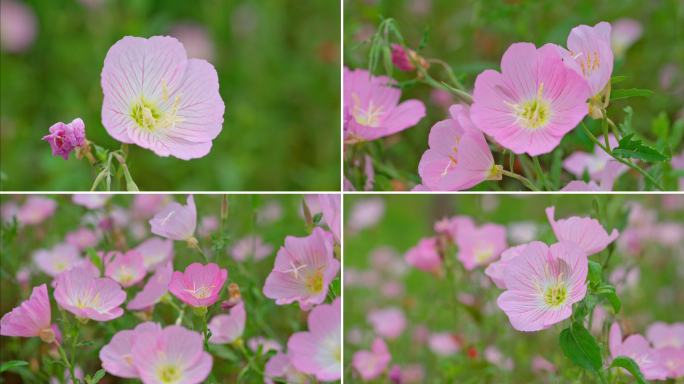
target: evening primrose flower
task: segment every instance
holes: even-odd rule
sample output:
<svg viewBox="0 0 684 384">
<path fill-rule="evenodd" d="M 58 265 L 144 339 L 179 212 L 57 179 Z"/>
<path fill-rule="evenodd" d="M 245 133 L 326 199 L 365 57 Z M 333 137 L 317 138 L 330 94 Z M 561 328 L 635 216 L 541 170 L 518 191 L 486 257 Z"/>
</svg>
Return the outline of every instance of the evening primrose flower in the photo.
<svg viewBox="0 0 684 384">
<path fill-rule="evenodd" d="M 98 356 L 102 362 L 102 367 L 113 376 L 125 378 L 140 378 L 134 362 L 132 351 L 133 347 L 141 336 L 146 333 L 158 334 L 162 332 L 162 328 L 160 324 L 151 322 L 145 322 L 138 325 L 132 330 L 122 330 L 113 335 L 109 343 L 102 347 Z"/>
<path fill-rule="evenodd" d="M 406 328 L 407 320 L 403 310 L 398 307 L 388 307 L 381 309 L 376 309 L 369 311 L 367 318 L 367 322 L 372 325 L 374 333 L 386 339 L 391 340 L 398 338 L 403 333 Z"/>
<path fill-rule="evenodd" d="M 144 267 L 142 254 L 139 251 L 127 251 L 124 255 L 117 254 L 111 262 L 109 262 L 105 269 L 105 276 L 117 282 L 123 287 L 130 287 L 143 279 L 146 275 L 146 271 Z"/>
<path fill-rule="evenodd" d="M 222 288 L 227 278 L 228 273 L 226 269 L 220 269 L 217 264 L 211 263 L 205 266 L 199 263 L 193 263 L 186 268 L 185 272 L 175 271 L 168 286 L 169 291 L 183 302 L 192 307 L 197 308 L 205 308 L 215 303 L 218 299 Z"/>
<path fill-rule="evenodd" d="M 463 230 L 459 231 L 456 235 L 456 243 L 458 247 L 457 259 L 462 263 L 465 269 L 469 271 L 481 266 L 485 266 L 497 259 L 508 246 L 506 239 L 506 227 L 497 224 L 490 223 L 477 227 L 466 225 Z"/>
<path fill-rule="evenodd" d="M 53 157 L 60 156 L 67 160 L 70 154 L 75 148 L 84 146 L 86 137 L 85 132 L 85 127 L 84 122 L 79 118 L 77 118 L 70 123 L 66 124 L 59 122 L 53 125 L 49 128 L 50 134 L 42 138 L 49 142 L 52 148 Z"/>
<path fill-rule="evenodd" d="M 64 271 L 74 268 L 84 262 L 84 260 L 80 255 L 78 248 L 70 244 L 62 243 L 54 246 L 51 250 L 39 249 L 32 254 L 32 258 L 34 263 L 41 271 L 54 278 Z"/>
<path fill-rule="evenodd" d="M 51 343 L 55 340 L 56 335 L 51 326 L 51 308 L 46 283 L 39 286 L 34 287 L 29 300 L 23 302 L 20 306 L 15 308 L 10 312 L 4 315 L 0 321 L 0 335 L 7 336 L 32 337 L 40 337 L 44 342 Z"/>
<path fill-rule="evenodd" d="M 619 323 L 616 322 L 611 325 L 609 333 L 609 348 L 611 356 L 614 359 L 620 356 L 626 356 L 632 359 L 639 367 L 641 372 L 647 380 L 666 380 L 669 371 L 661 364 L 661 353 L 657 350 L 651 347 L 648 341 L 641 334 L 632 334 L 623 339 L 622 331 Z"/>
<path fill-rule="evenodd" d="M 489 276 L 498 288 L 502 289 L 506 289 L 504 278 L 504 273 L 505 267 L 510 260 L 520 255 L 527 246 L 527 244 L 521 245 L 509 248 L 502 253 L 500 259 L 496 261 L 489 264 L 485 270 L 485 274 Z"/>
<path fill-rule="evenodd" d="M 629 18 L 620 18 L 612 22 L 610 36 L 610 45 L 616 59 L 623 58 L 629 48 L 643 36 L 643 25 L 637 20 Z"/>
<path fill-rule="evenodd" d="M 144 266 L 149 273 L 163 266 L 168 262 L 173 260 L 175 255 L 173 244 L 173 240 L 169 239 L 162 239 L 157 237 L 153 237 L 140 244 L 134 249 L 142 254 L 143 262 Z"/>
<path fill-rule="evenodd" d="M 575 151 L 563 161 L 562 165 L 564 169 L 573 174 L 576 178 L 581 179 L 586 171 L 591 179 L 597 181 L 601 181 L 607 166 L 614 158 L 596 144 L 592 153 L 581 151 Z M 619 145 L 618 141 L 613 134 L 609 134 L 608 137 L 609 146 L 611 151 Z M 628 166 L 618 163 L 618 176 L 630 170 Z M 605 143 L 605 138 L 602 134 L 597 140 L 601 143 Z"/>
<path fill-rule="evenodd" d="M 48 218 L 54 215 L 58 204 L 54 199 L 35 195 L 31 195 L 26 198 L 26 200 L 17 213 L 17 221 L 23 225 L 37 225 L 43 222 Z"/>
<path fill-rule="evenodd" d="M 246 314 L 244 302 L 240 302 L 230 310 L 230 314 L 220 314 L 212 317 L 211 321 L 207 325 L 208 329 L 211 330 L 211 336 L 208 341 L 209 343 L 218 344 L 230 344 L 240 339 L 245 330 L 246 320 Z"/>
<path fill-rule="evenodd" d="M 352 368 L 359 373 L 359 374 L 364 381 L 370 381 L 379 377 L 388 367 L 391 360 L 391 356 L 387 346 L 383 339 L 377 336 L 372 345 L 370 351 L 362 350 L 355 352 L 352 358 Z"/>
<path fill-rule="evenodd" d="M 554 221 L 555 207 L 546 208 L 546 213 L 555 235 L 559 241 L 572 241 L 577 244 L 585 251 L 587 255 L 592 255 L 602 251 L 620 235 L 617 229 L 613 229 L 610 236 L 597 219 L 574 217 Z"/>
<path fill-rule="evenodd" d="M 80 193 L 82 194 L 74 194 L 72 197 L 72 202 L 78 205 L 80 205 L 92 210 L 103 208 L 107 203 L 107 202 L 115 195 L 111 194 Z"/>
<path fill-rule="evenodd" d="M 176 202 L 172 202 L 166 205 L 164 209 L 155 215 L 149 222 L 151 226 L 151 232 L 163 237 L 174 240 L 186 241 L 188 244 L 188 248 L 193 248 L 198 246 L 198 240 L 194 237 L 197 221 L 197 212 L 193 196 L 191 193 L 187 198 L 187 205 L 184 206 Z"/>
<path fill-rule="evenodd" d="M 433 237 L 429 238 L 420 239 L 417 245 L 409 249 L 404 256 L 404 259 L 408 265 L 412 266 L 417 269 L 437 275 L 439 274 L 442 268 L 443 260 L 436 248 L 437 239 Z"/>
<path fill-rule="evenodd" d="M 166 266 L 158 268 L 153 276 L 150 277 L 141 291 L 137 293 L 135 297 L 127 304 L 126 308 L 130 310 L 144 310 L 158 303 L 168 293 L 168 286 L 171 280 L 171 277 L 174 271 L 171 261 L 169 261 Z"/>
<path fill-rule="evenodd" d="M 117 140 L 126 143 L 132 143 L 153 151 L 159 156 L 166 157 L 170 155 L 185 160 L 203 157 L 211 150 L 212 142 L 221 131 L 225 106 L 220 96 L 217 72 L 211 64 L 201 59 L 187 59 L 186 50 L 177 39 L 166 36 L 155 36 L 148 39 L 126 36 L 110 48 L 105 59 L 101 80 L 104 97 L 102 109 L 102 123 L 109 134 Z"/>
<path fill-rule="evenodd" d="M 126 299 L 126 294 L 118 283 L 108 278 L 94 278 L 91 273 L 82 268 L 75 268 L 62 273 L 54 295 L 56 302 L 63 308 L 72 313 L 82 320 L 91 319 L 98 321 L 107 321 L 120 317 L 124 311 L 120 306 Z"/>
</svg>

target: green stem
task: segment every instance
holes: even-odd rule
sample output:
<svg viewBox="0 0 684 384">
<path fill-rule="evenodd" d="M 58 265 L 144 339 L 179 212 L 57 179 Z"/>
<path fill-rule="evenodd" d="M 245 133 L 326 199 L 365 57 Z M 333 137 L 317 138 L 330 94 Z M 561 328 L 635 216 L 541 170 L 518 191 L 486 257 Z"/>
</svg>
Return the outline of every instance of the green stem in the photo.
<svg viewBox="0 0 684 384">
<path fill-rule="evenodd" d="M 69 367 L 73 384 L 76 384 L 76 379 L 74 370 L 75 352 L 77 342 L 79 333 L 78 329 L 77 332 L 75 336 L 71 339 L 72 348 L 71 353 L 71 360 L 70 367 Z"/>
<path fill-rule="evenodd" d="M 600 370 L 597 372 L 600 379 L 602 383 L 603 384 L 608 384 L 608 382 L 602 370 Z"/>
<path fill-rule="evenodd" d="M 546 180 L 546 178 L 543 171 L 542 170 L 537 156 L 532 156 L 534 163 L 537 170 L 538 178 L 540 178 L 546 190 L 550 192 L 552 190 L 549 186 Z"/>
<path fill-rule="evenodd" d="M 204 341 L 204 345 L 205 349 L 207 352 L 209 351 L 207 333 L 207 329 L 206 314 L 202 316 L 203 324 Z"/>
<path fill-rule="evenodd" d="M 531 190 L 539 192 L 539 189 L 528 179 L 522 176 L 515 173 L 504 170 L 499 171 L 504 175 L 520 180 L 523 184 Z"/>
<path fill-rule="evenodd" d="M 464 92 L 466 91 L 466 90 L 462 83 L 458 80 L 450 66 L 445 62 L 439 59 L 428 59 L 427 61 L 431 63 L 437 63 L 441 65 L 445 70 L 447 74 L 454 84 L 455 84 L 456 88 Z"/>
<path fill-rule="evenodd" d="M 565 358 L 564 354 L 561 354 L 562 363 L 561 376 L 561 384 L 565 384 L 565 367 L 566 365 Z M 562 328 L 565 329 L 565 320 L 563 320 L 562 324 Z"/>
<path fill-rule="evenodd" d="M 199 253 L 203 256 L 207 264 L 209 263 L 208 257 L 206 255 L 203 251 L 199 244 L 195 247 L 197 249 Z"/>
</svg>

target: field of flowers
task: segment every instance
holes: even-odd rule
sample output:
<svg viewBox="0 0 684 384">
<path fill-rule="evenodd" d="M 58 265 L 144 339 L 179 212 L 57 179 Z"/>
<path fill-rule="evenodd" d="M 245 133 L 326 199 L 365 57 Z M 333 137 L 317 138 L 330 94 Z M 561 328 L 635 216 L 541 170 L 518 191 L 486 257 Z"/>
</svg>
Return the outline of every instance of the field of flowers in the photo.
<svg viewBox="0 0 684 384">
<path fill-rule="evenodd" d="M 0 381 L 7 383 L 168 383 L 187 384 L 210 383 L 339 382 L 341 375 L 341 313 L 340 260 L 341 195 L 262 195 L 77 195 L 2 195 L 2 222 L 0 328 Z"/>
<path fill-rule="evenodd" d="M 684 252 L 683 196 L 585 195 L 556 195 L 552 196 L 454 195 L 386 196 L 345 196 L 344 321 L 344 383 L 613 383 L 680 382 L 684 376 Z"/>
</svg>

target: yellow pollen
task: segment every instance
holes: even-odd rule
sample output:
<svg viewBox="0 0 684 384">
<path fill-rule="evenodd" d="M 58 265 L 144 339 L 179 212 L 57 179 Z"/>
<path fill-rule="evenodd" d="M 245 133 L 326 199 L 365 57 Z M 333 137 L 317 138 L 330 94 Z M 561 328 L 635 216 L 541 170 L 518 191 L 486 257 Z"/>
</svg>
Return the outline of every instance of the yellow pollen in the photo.
<svg viewBox="0 0 684 384">
<path fill-rule="evenodd" d="M 585 68 L 584 66 L 584 62 L 582 61 L 580 61 L 581 66 L 582 70 L 584 76 L 586 76 Z"/>
<path fill-rule="evenodd" d="M 76 305 L 79 309 L 88 308 L 98 309 L 100 302 L 100 292 L 98 292 L 91 302 L 88 296 L 88 293 L 84 287 L 82 296 L 77 297 L 77 301 Z"/>
<path fill-rule="evenodd" d="M 564 304 L 567 298 L 568 292 L 566 285 L 562 278 L 563 273 L 560 273 L 556 283 L 548 285 L 544 288 L 536 277 L 534 277 L 535 291 L 536 289 L 538 295 L 543 299 L 544 303 L 552 307 L 556 307 Z M 546 267 L 546 276 L 550 278 L 549 266 L 547 262 Z"/>
<path fill-rule="evenodd" d="M 454 146 L 452 146 L 452 148 L 455 154 L 458 154 L 458 151 L 456 147 Z"/>
<path fill-rule="evenodd" d="M 162 96 L 161 98 L 164 103 L 167 103 L 169 99 L 169 96 L 168 89 L 163 78 L 162 79 Z"/>
<path fill-rule="evenodd" d="M 122 357 L 126 360 L 130 367 L 131 366 L 133 365 L 133 359 L 131 355 L 123 355 Z"/>
<path fill-rule="evenodd" d="M 598 68 L 600 68 L 600 65 L 599 58 L 596 51 L 594 51 L 595 63 Z"/>
<path fill-rule="evenodd" d="M 532 100 L 525 101 L 520 104 L 512 104 L 505 100 L 502 101 L 508 106 L 513 109 L 513 114 L 517 117 L 515 123 L 522 123 L 523 126 L 534 129 L 546 124 L 551 113 L 550 108 L 549 100 L 543 100 L 543 92 L 544 84 L 540 83 L 536 97 Z"/>
<path fill-rule="evenodd" d="M 182 93 L 177 96 L 171 109 L 166 111 L 164 106 L 158 106 L 155 102 L 150 102 L 142 95 L 133 101 L 131 108 L 131 116 L 138 125 L 143 128 L 152 130 L 161 129 L 168 129 L 176 126 L 176 123 L 184 121 L 183 117 L 177 116 L 180 102 L 183 94 Z M 169 92 L 163 77 L 161 81 L 162 89 L 162 93 L 158 99 L 164 104 L 167 104 L 169 100 Z"/>
<path fill-rule="evenodd" d="M 191 293 L 195 298 L 200 299 L 204 299 L 210 296 L 211 296 L 212 290 L 215 286 L 205 287 L 206 283 L 203 283 L 201 287 L 197 288 L 195 288 L 195 284 L 193 281 L 193 287 L 191 290 L 189 284 L 186 284 L 188 288 L 189 289 L 184 289 L 183 291 Z"/>
<path fill-rule="evenodd" d="M 357 122 L 366 126 L 374 127 L 378 126 L 379 122 L 379 116 L 386 114 L 382 111 L 385 106 L 381 105 L 376 107 L 373 104 L 373 100 L 370 100 L 368 110 L 361 109 L 360 100 L 356 94 L 352 93 L 355 103 L 353 110 L 351 112 Z"/>
</svg>

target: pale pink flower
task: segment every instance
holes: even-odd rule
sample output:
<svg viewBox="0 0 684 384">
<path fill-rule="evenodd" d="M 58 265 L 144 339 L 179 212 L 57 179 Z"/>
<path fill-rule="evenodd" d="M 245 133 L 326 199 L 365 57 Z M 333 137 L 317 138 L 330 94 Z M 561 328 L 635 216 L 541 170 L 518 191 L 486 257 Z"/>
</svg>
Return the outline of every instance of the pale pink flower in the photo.
<svg viewBox="0 0 684 384">
<path fill-rule="evenodd" d="M 159 194 L 138 194 L 134 196 L 133 203 L 133 207 L 132 214 L 141 217 L 145 217 L 153 215 L 161 211 L 164 204 L 169 199 L 169 195 Z"/>
<path fill-rule="evenodd" d="M 572 241 L 579 245 L 587 255 L 592 255 L 602 251 L 620 235 L 617 229 L 614 229 L 609 236 L 598 220 L 589 218 L 572 217 L 565 219 L 554 220 L 555 207 L 546 208 L 546 213 L 555 235 L 559 242 L 568 241 Z"/>
<path fill-rule="evenodd" d="M 476 302 L 476 298 L 472 295 L 467 293 L 460 292 L 455 296 L 457 296 L 457 300 L 462 304 L 466 306 L 474 306 Z"/>
<path fill-rule="evenodd" d="M 411 192 L 428 192 L 432 190 L 421 184 L 416 184 L 411 190 Z M 355 188 L 354 190 L 353 187 L 350 189 L 345 189 L 345 191 L 355 191 Z M 348 180 L 347 181 L 345 177 L 345 187 L 348 185 L 346 183 Z"/>
<path fill-rule="evenodd" d="M 245 330 L 246 320 L 246 313 L 244 305 L 242 301 L 230 309 L 230 314 L 220 314 L 212 317 L 211 321 L 207 326 L 210 331 L 211 329 L 212 334 L 208 341 L 209 343 L 218 344 L 227 344 L 232 343 L 240 339 Z"/>
<path fill-rule="evenodd" d="M 611 284 L 615 286 L 616 292 L 619 295 L 630 289 L 635 288 L 638 284 L 641 276 L 641 272 L 638 266 L 633 267 L 628 269 L 625 265 L 617 265 L 613 270 L 610 275 L 608 279 Z"/>
<path fill-rule="evenodd" d="M 484 358 L 490 363 L 498 367 L 503 370 L 508 371 L 512 371 L 514 367 L 514 362 L 512 358 L 506 358 L 497 346 L 491 345 L 485 348 L 483 352 Z"/>
<path fill-rule="evenodd" d="M 107 202 L 115 195 L 111 194 L 105 194 L 85 193 L 80 194 L 75 194 L 71 197 L 74 204 L 80 205 L 92 210 L 102 208 L 107 204 Z"/>
<path fill-rule="evenodd" d="M 72 245 L 76 246 L 81 252 L 85 251 L 87 247 L 95 247 L 99 243 L 99 239 L 95 232 L 87 228 L 81 228 L 77 230 L 69 232 L 65 235 L 65 242 Z"/>
<path fill-rule="evenodd" d="M 605 322 L 608 316 L 608 312 L 601 305 L 596 305 L 593 312 L 592 326 L 590 330 L 592 334 L 596 335 L 600 335 L 603 329 L 604 322 Z"/>
<path fill-rule="evenodd" d="M 626 166 L 616 161 L 608 161 L 602 173 L 600 187 L 593 179 L 588 183 L 584 181 L 577 180 L 571 181 L 568 185 L 561 189 L 561 191 L 612 191 L 616 177 L 619 176 L 621 169 Z"/>
<path fill-rule="evenodd" d="M 341 203 L 341 194 L 319 194 L 319 201 L 323 215 L 328 226 L 334 237 L 336 243 L 341 245 Z"/>
<path fill-rule="evenodd" d="M 54 246 L 51 250 L 39 249 L 32 254 L 32 258 L 35 265 L 43 272 L 52 277 L 56 277 L 62 272 L 73 268 L 81 264 L 84 260 L 80 255 L 78 248 L 70 244 L 61 243 Z"/>
<path fill-rule="evenodd" d="M 257 235 L 249 235 L 241 239 L 237 240 L 235 244 L 232 248 L 228 249 L 228 253 L 232 256 L 234 260 L 241 262 L 247 261 L 250 256 L 253 257 L 255 261 L 263 260 L 272 254 L 274 250 L 274 246 L 269 243 L 265 243 L 261 237 Z"/>
<path fill-rule="evenodd" d="M 38 25 L 37 19 L 35 13 L 32 8 L 22 2 L 10 0 L 0 1 L 0 45 L 3 51 L 14 53 L 22 53 L 28 50 L 34 43 L 37 35 Z"/>
<path fill-rule="evenodd" d="M 25 286 L 29 283 L 31 275 L 32 274 L 30 268 L 25 266 L 18 269 L 15 276 L 17 280 L 17 281 L 20 285 Z"/>
<path fill-rule="evenodd" d="M 586 82 L 574 71 L 564 68 L 563 62 L 553 47 L 548 45 L 537 50 L 532 43 L 517 43 L 510 46 L 503 56 L 501 64 L 502 73 L 487 69 L 476 78 L 473 98 L 474 102 L 470 109 L 471 121 L 484 133 L 494 137 L 497 142 L 517 154 L 525 153 L 534 156 L 550 152 L 559 144 L 564 135 L 576 127 L 588 112 L 587 100 L 590 92 Z"/>
<path fill-rule="evenodd" d="M 247 341 L 247 346 L 254 352 L 256 353 L 260 345 L 262 346 L 262 355 L 268 352 L 274 350 L 272 351 L 282 352 L 283 349 L 281 344 L 277 341 L 272 339 L 267 339 L 262 336 L 259 336 L 251 338 Z"/>
<path fill-rule="evenodd" d="M 485 274 L 488 275 L 498 288 L 502 289 L 506 289 L 504 277 L 504 271 L 506 266 L 510 260 L 522 254 L 522 253 L 527 246 L 527 244 L 521 245 L 509 248 L 502 253 L 500 259 L 496 261 L 489 264 L 485 270 Z"/>
<path fill-rule="evenodd" d="M 3 224 L 9 224 L 13 223 L 14 219 L 18 214 L 20 210 L 19 206 L 16 201 L 12 200 L 8 200 L 0 206 L 0 222 Z"/>
<path fill-rule="evenodd" d="M 211 263 L 204 266 L 199 263 L 193 263 L 186 268 L 185 272 L 175 271 L 172 275 L 171 281 L 168 286 L 169 291 L 183 302 L 192 307 L 207 307 L 213 304 L 218 300 L 222 287 L 226 280 L 228 274 L 226 269 L 220 269 L 217 264 Z"/>
<path fill-rule="evenodd" d="M 531 363 L 531 371 L 536 374 L 540 375 L 544 374 L 544 371 L 554 373 L 557 371 L 555 365 L 540 355 L 533 355 Z"/>
<path fill-rule="evenodd" d="M 428 340 L 430 335 L 429 327 L 425 324 L 419 324 L 417 325 L 416 325 L 413 332 L 412 339 L 417 344 L 421 345 L 425 344 Z"/>
<path fill-rule="evenodd" d="M 432 103 L 438 107 L 443 109 L 447 109 L 454 104 L 454 98 L 452 93 L 441 89 L 436 88 L 432 88 L 430 95 L 430 99 Z"/>
<path fill-rule="evenodd" d="M 334 258 L 332 240 L 327 238 L 326 233 L 322 228 L 316 227 L 310 236 L 302 238 L 287 235 L 283 247 L 278 251 L 275 261 L 274 268 L 266 279 L 263 290 L 264 295 L 271 299 L 275 299 L 277 305 L 284 305 L 298 301 L 302 310 L 308 310 L 315 304 L 320 304 L 324 301 L 327 294 L 329 285 L 338 274 L 340 267 L 340 262 Z"/>
<path fill-rule="evenodd" d="M 154 271 L 167 263 L 173 260 L 175 256 L 175 252 L 172 239 L 164 239 L 156 237 L 151 237 L 133 249 L 142 255 L 143 265 L 148 272 Z"/>
<path fill-rule="evenodd" d="M 355 352 L 352 357 L 352 367 L 361 377 L 365 381 L 371 381 L 381 376 L 383 372 L 387 369 L 391 360 L 391 356 L 386 344 L 382 338 L 377 337 L 372 344 L 370 351 L 362 350 Z"/>
<path fill-rule="evenodd" d="M 455 241 L 458 233 L 461 231 L 469 230 L 476 227 L 474 220 L 469 216 L 461 215 L 457 215 L 450 218 L 449 219 L 445 218 L 439 221 L 434 224 L 434 230 L 439 233 L 447 235 L 451 241 Z"/>
<path fill-rule="evenodd" d="M 425 370 L 422 364 L 409 364 L 404 367 L 401 371 L 401 384 L 416 384 L 423 383 L 425 378 Z"/>
<path fill-rule="evenodd" d="M 26 200 L 17 213 L 17 218 L 18 222 L 24 225 L 36 225 L 41 223 L 54 214 L 58 204 L 54 199 L 36 195 L 29 195 Z"/>
<path fill-rule="evenodd" d="M 49 128 L 50 135 L 44 136 L 43 139 L 49 142 L 52 149 L 53 157 L 60 156 L 67 160 L 71 152 L 77 147 L 82 147 L 85 143 L 85 126 L 83 122 L 79 117 L 70 123 L 66 124 L 59 122 Z"/>
<path fill-rule="evenodd" d="M 431 333 L 428 339 L 428 346 L 431 351 L 435 354 L 441 357 L 448 357 L 453 355 L 457 353 L 461 350 L 461 344 L 456 336 L 448 332 Z"/>
<path fill-rule="evenodd" d="M 146 275 L 142 254 L 137 251 L 132 250 L 127 252 L 123 255 L 119 254 L 115 256 L 113 260 L 109 262 L 105 269 L 105 276 L 117 282 L 123 287 L 129 287 L 141 281 Z"/>
<path fill-rule="evenodd" d="M 108 278 L 94 278 L 91 273 L 81 268 L 75 268 L 64 272 L 60 276 L 60 280 L 54 292 L 54 297 L 57 303 L 63 308 L 82 319 L 92 319 L 98 321 L 107 321 L 120 317 L 124 311 L 120 306 L 125 300 L 126 294 L 118 283 Z"/>
<path fill-rule="evenodd" d="M 386 207 L 385 200 L 381 197 L 372 197 L 358 200 L 353 204 L 347 225 L 354 230 L 360 230 L 373 227 L 379 223 L 385 215 Z"/>
<path fill-rule="evenodd" d="M 574 152 L 563 161 L 562 166 L 566 170 L 580 180 L 586 171 L 590 178 L 598 182 L 602 180 L 607 166 L 613 159 L 612 157 L 597 145 L 595 145 L 593 153 L 578 151 Z M 619 145 L 619 142 L 611 132 L 608 136 L 611 151 Z M 628 171 L 629 167 L 625 165 L 618 163 L 618 171 L 616 177 Z M 604 145 L 605 139 L 603 135 L 596 139 Z"/>
<path fill-rule="evenodd" d="M 197 231 L 200 237 L 204 237 L 209 238 L 211 237 L 211 233 L 216 231 L 220 228 L 221 222 L 216 215 L 204 215 L 200 220 L 199 227 Z"/>
<path fill-rule="evenodd" d="M 409 249 L 404 255 L 404 259 L 408 265 L 423 271 L 436 274 L 441 270 L 443 262 L 442 258 L 436 247 L 437 247 L 437 239 L 433 237 L 429 238 L 420 239 L 417 245 Z"/>
<path fill-rule="evenodd" d="M 449 110 L 452 118 L 436 123 L 431 129 L 428 142 L 430 147 L 423 155 L 420 162 L 418 171 L 422 179 L 423 185 L 433 190 L 446 191 L 463 190 L 468 189 L 487 180 L 502 180 L 501 171 L 503 167 L 495 163 L 490 149 L 483 134 L 471 121 L 468 111 L 462 105 L 454 105 Z"/>
<path fill-rule="evenodd" d="M 6 336 L 23 337 L 39 337 L 44 341 L 48 343 L 52 343 L 56 337 L 55 333 L 51 327 L 51 308 L 46 284 L 34 287 L 29 300 L 23 302 L 20 306 L 15 308 L 10 312 L 5 314 L 0 321 L 0 335 Z"/>
<path fill-rule="evenodd" d="M 513 242 L 517 244 L 526 244 L 537 239 L 538 230 L 537 223 L 533 221 L 524 221 L 520 222 L 514 222 L 508 224 L 508 233 L 509 239 Z"/>
<path fill-rule="evenodd" d="M 166 205 L 164 209 L 155 215 L 149 222 L 151 226 L 151 232 L 160 236 L 173 240 L 188 241 L 189 247 L 193 240 L 196 242 L 194 236 L 197 220 L 197 212 L 193 196 L 191 193 L 187 198 L 187 205 L 184 206 L 176 202 L 172 202 Z"/>
<path fill-rule="evenodd" d="M 370 263 L 374 269 L 380 272 L 389 274 L 394 277 L 401 277 L 405 275 L 409 272 L 408 266 L 396 250 L 396 249 L 390 246 L 381 246 L 372 250 L 370 254 Z"/>
<path fill-rule="evenodd" d="M 675 379 L 684 377 L 684 348 L 665 347 L 658 350 L 661 356 L 661 366 L 666 370 L 668 379 L 669 378 Z"/>
<path fill-rule="evenodd" d="M 499 257 L 503 251 L 508 248 L 506 230 L 505 226 L 489 223 L 478 227 L 472 227 L 466 226 L 464 230 L 458 232 L 456 236 L 456 243 L 458 247 L 457 259 L 463 263 L 465 269 L 469 271 L 474 269 L 479 266 L 485 266 Z"/>
<path fill-rule="evenodd" d="M 302 372 L 296 369 L 292 363 L 292 353 L 283 353 L 279 351 L 276 355 L 272 356 L 266 364 L 265 363 L 264 373 L 275 378 L 284 378 L 289 383 L 309 383 L 308 377 Z M 264 383 L 269 384 L 274 384 L 274 381 L 268 377 L 264 377 Z"/>
<path fill-rule="evenodd" d="M 132 358 L 140 378 L 144 384 L 166 383 L 171 384 L 198 384 L 204 381 L 210 374 L 213 363 L 212 355 L 203 350 L 203 340 L 199 333 L 180 326 L 171 325 L 166 327 L 160 332 L 146 332 L 139 335 L 131 352 Z"/>
<path fill-rule="evenodd" d="M 528 332 L 546 329 L 572 315 L 572 304 L 585 298 L 587 287 L 585 283 L 588 272 L 588 260 L 585 252 L 576 242 L 564 241 L 552 245 L 550 248 L 542 242 L 532 242 L 523 251 L 521 255 L 510 260 L 504 270 L 504 280 L 507 290 L 500 295 L 497 301 L 498 306 L 507 314 L 515 330 Z"/>
<path fill-rule="evenodd" d="M 263 226 L 267 226 L 272 224 L 280 220 L 284 214 L 282 204 L 276 200 L 270 200 L 257 210 L 257 222 Z"/>
<path fill-rule="evenodd" d="M 646 339 L 641 334 L 633 334 L 623 339 L 620 326 L 617 322 L 612 324 L 609 334 L 609 349 L 613 359 L 619 356 L 624 356 L 629 357 L 636 362 L 639 367 L 641 372 L 647 380 L 665 380 L 667 377 L 667 369 L 661 365 L 661 355 L 659 351 L 651 347 Z"/>
<path fill-rule="evenodd" d="M 408 323 L 403 310 L 398 307 L 387 307 L 387 308 L 371 310 L 368 314 L 366 319 L 368 323 L 372 325 L 374 333 L 386 339 L 393 340 L 399 337 L 404 331 Z"/>
<path fill-rule="evenodd" d="M 669 324 L 659 321 L 651 324 L 646 331 L 646 337 L 653 345 L 657 349 L 668 347 L 673 347 L 677 349 L 680 349 L 684 347 L 684 323 L 681 322 L 677 323 Z"/>
<path fill-rule="evenodd" d="M 657 241 L 662 245 L 666 247 L 674 247 L 681 244 L 684 239 L 684 225 L 678 222 L 670 221 L 668 222 L 662 222 L 657 224 L 654 230 L 654 234 Z"/>
<path fill-rule="evenodd" d="M 214 62 L 215 54 L 215 46 L 213 40 L 205 27 L 200 24 L 192 22 L 179 22 L 173 25 L 168 35 L 175 38 L 184 46 L 188 59 L 198 59 L 205 60 L 209 62 Z"/>
<path fill-rule="evenodd" d="M 162 328 L 160 324 L 151 322 L 145 322 L 138 325 L 132 330 L 122 330 L 116 333 L 111 339 L 109 343 L 102 347 L 99 353 L 99 357 L 102 362 L 102 367 L 113 376 L 125 378 L 139 378 L 139 376 L 132 352 L 134 346 L 143 334 L 150 333 L 155 335 L 162 332 Z"/>
<path fill-rule="evenodd" d="M 400 104 L 401 90 L 388 85 L 389 78 L 385 76 L 376 77 L 370 75 L 367 70 L 357 69 L 352 71 L 345 67 L 343 71 L 343 103 L 348 106 L 353 117 L 349 124 L 350 139 L 354 138 L 359 141 L 369 141 L 394 134 L 417 124 L 425 115 L 425 105 L 420 101 L 415 99 L 407 100 Z"/>
<path fill-rule="evenodd" d="M 342 327 L 341 298 L 337 297 L 332 304 L 322 304 L 317 306 L 310 312 L 307 320 L 309 332 L 298 332 L 292 335 L 288 342 L 288 350 L 292 357 L 292 365 L 301 372 L 314 375 L 319 381 L 333 381 L 340 380 L 342 371 L 341 359 L 342 355 Z"/>
<path fill-rule="evenodd" d="M 153 275 L 148 280 L 141 291 L 137 293 L 135 297 L 127 303 L 126 309 L 130 310 L 144 310 L 158 303 L 168 293 L 168 286 L 171 280 L 171 277 L 174 271 L 171 261 L 169 261 L 166 266 L 159 267 Z"/>
<path fill-rule="evenodd" d="M 628 49 L 643 36 L 643 28 L 640 22 L 634 19 L 628 18 L 621 18 L 616 20 L 611 23 L 610 40 L 610 46 L 616 58 L 619 59 L 623 57 Z"/>
<path fill-rule="evenodd" d="M 394 299 L 401 298 L 405 294 L 406 288 L 402 281 L 387 281 L 382 284 L 380 288 L 380 292 L 385 298 L 390 299 Z"/>
<path fill-rule="evenodd" d="M 153 151 L 159 156 L 166 157 L 170 155 L 185 160 L 202 157 L 208 154 L 214 140 L 222 129 L 225 106 L 219 93 L 218 75 L 211 63 L 198 59 L 187 59 L 186 50 L 178 40 L 167 36 L 155 36 L 148 39 L 126 36 L 110 48 L 105 59 L 101 80 L 104 97 L 102 109 L 102 123 L 109 134 L 117 140 L 126 143 L 132 143 Z"/>
</svg>

